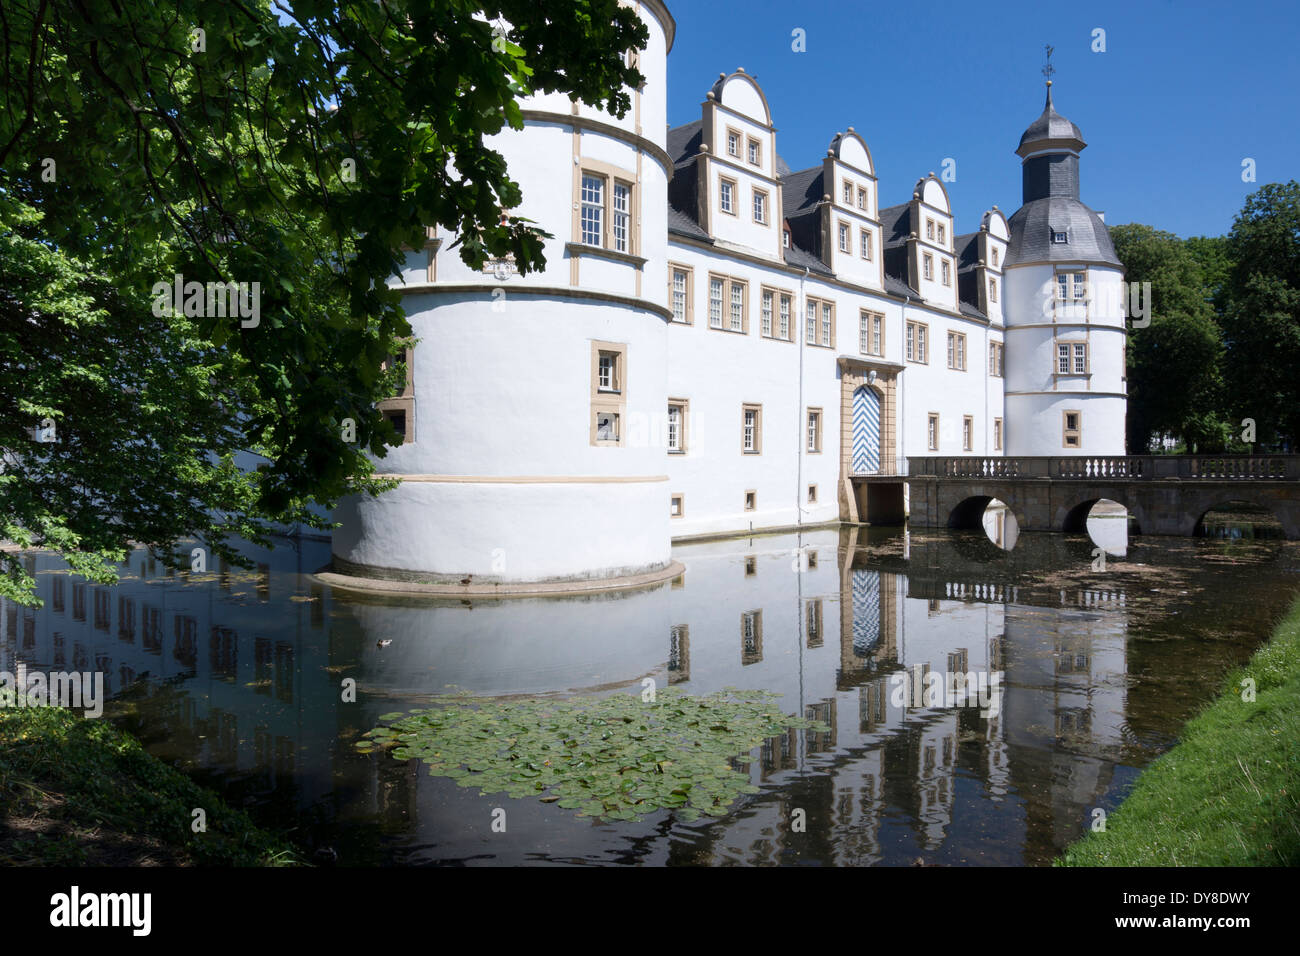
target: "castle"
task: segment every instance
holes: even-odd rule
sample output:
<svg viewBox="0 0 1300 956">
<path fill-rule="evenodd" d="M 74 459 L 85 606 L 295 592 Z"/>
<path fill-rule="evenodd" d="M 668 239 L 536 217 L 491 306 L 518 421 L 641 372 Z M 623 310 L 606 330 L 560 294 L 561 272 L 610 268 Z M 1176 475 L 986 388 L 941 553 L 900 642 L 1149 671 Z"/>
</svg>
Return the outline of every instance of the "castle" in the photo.
<svg viewBox="0 0 1300 956">
<path fill-rule="evenodd" d="M 958 235 L 945 184 L 932 173 L 917 180 L 904 203 L 883 207 L 869 144 L 852 126 L 832 136 L 820 165 L 792 171 L 778 153 L 772 114 L 760 85 L 741 69 L 720 76 L 703 100 L 699 120 L 668 129 L 666 76 L 675 23 L 661 0 L 634 0 L 651 38 L 636 60 L 645 81 L 622 119 L 573 102 L 561 94 L 534 96 L 524 103 L 525 128 L 492 138 L 523 190 L 523 214 L 554 235 L 545 245 L 546 270 L 519 277 L 503 262 L 476 273 L 463 264 L 449 237 L 431 229 L 425 248 L 406 251 L 404 302 L 418 344 L 405 354 L 407 388 L 380 407 L 406 437 L 379 465 L 402 484 L 380 497 L 342 501 L 332 545 L 336 568 L 353 574 L 450 582 L 588 582 L 668 573 L 673 540 L 903 517 L 908 456 L 1115 455 L 1124 454 L 1125 328 L 1120 300 L 1123 272 L 1102 219 L 1079 199 L 1080 129 L 1054 110 L 1049 80 L 1045 110 L 1022 134 L 1023 206 L 1009 218 L 993 204 L 975 231 Z"/>
</svg>

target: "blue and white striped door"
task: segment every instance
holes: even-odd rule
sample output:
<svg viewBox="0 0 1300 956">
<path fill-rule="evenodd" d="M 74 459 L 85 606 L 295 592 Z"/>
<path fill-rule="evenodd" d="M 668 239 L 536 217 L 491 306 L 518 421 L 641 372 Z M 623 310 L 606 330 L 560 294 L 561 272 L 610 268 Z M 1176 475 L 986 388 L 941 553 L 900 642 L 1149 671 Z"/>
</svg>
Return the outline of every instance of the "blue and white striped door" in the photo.
<svg viewBox="0 0 1300 956">
<path fill-rule="evenodd" d="M 852 593 L 853 619 L 852 630 L 854 655 L 860 657 L 866 657 L 880 640 L 880 571 L 854 570 L 852 574 Z"/>
<path fill-rule="evenodd" d="M 852 409 L 853 434 L 852 449 L 852 473 L 857 474 L 872 474 L 880 469 L 880 407 L 879 398 L 874 390 L 865 385 L 858 388 L 853 394 Z"/>
</svg>

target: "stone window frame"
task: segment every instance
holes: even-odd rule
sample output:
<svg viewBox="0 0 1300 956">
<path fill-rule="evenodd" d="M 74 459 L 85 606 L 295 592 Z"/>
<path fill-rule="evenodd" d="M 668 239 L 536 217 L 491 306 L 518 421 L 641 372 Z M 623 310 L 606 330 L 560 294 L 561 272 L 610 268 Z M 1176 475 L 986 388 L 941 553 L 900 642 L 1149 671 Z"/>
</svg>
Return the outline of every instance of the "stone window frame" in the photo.
<svg viewBox="0 0 1300 956">
<path fill-rule="evenodd" d="M 808 504 L 814 504 L 818 503 L 817 493 L 818 491 L 818 485 L 814 483 L 809 485 L 808 484 L 807 501 Z"/>
<path fill-rule="evenodd" d="M 823 438 L 825 422 L 824 408 L 816 406 L 806 407 L 804 444 L 806 454 L 823 454 Z M 811 435 L 813 442 L 813 447 L 809 447 L 808 439 Z M 816 416 L 815 423 L 812 417 Z"/>
<path fill-rule="evenodd" d="M 973 451 L 975 425 L 974 427 L 974 416 L 970 415 L 963 415 L 963 451 L 969 452 Z"/>
<path fill-rule="evenodd" d="M 622 255 L 639 256 L 641 246 L 640 221 L 640 192 L 635 171 L 589 158 L 577 157 L 579 169 L 576 178 L 577 191 L 572 219 L 572 244 L 585 249 L 602 249 Z M 582 180 L 585 175 L 603 180 L 601 207 L 601 228 L 600 242 L 595 245 L 584 241 L 582 226 Z M 617 184 L 628 187 L 627 232 L 627 249 L 617 249 L 614 227 L 614 194 Z"/>
<path fill-rule="evenodd" d="M 929 324 L 915 320 L 906 320 L 905 325 L 905 360 L 918 364 L 929 364 Z M 909 329 L 913 329 L 913 351 L 911 355 L 907 355 L 906 338 Z"/>
<path fill-rule="evenodd" d="M 589 416 L 589 443 L 595 447 L 623 447 L 626 443 L 626 412 L 628 388 L 628 344 L 591 340 L 590 372 L 591 382 L 591 398 Z M 600 357 L 602 353 L 615 354 L 612 388 L 601 389 L 599 382 Z M 614 440 L 598 438 L 598 415 L 603 413 L 616 415 L 617 436 Z"/>
<path fill-rule="evenodd" d="M 937 412 L 927 412 L 927 450 L 932 451 L 939 451 L 941 442 L 940 419 L 940 414 Z"/>
<path fill-rule="evenodd" d="M 689 444 L 688 439 L 689 431 L 690 399 L 670 397 L 667 402 L 669 409 L 676 407 L 680 409 L 680 415 L 678 441 L 679 447 L 675 449 L 668 447 L 667 451 L 669 455 L 684 456 L 689 452 Z"/>
<path fill-rule="evenodd" d="M 376 408 L 385 419 L 391 420 L 393 413 L 401 413 L 405 424 L 403 444 L 411 444 L 415 442 L 414 399 L 414 343 L 407 341 L 403 348 L 403 358 L 406 374 L 405 385 L 400 393 L 377 403 Z M 381 364 L 381 368 L 386 371 L 391 363 L 387 357 Z"/>
<path fill-rule="evenodd" d="M 738 180 L 723 176 L 719 176 L 719 213 L 739 218 L 737 204 L 738 192 Z M 731 201 L 729 210 L 724 204 L 724 186 L 730 186 Z"/>
<path fill-rule="evenodd" d="M 1082 409 L 1062 409 L 1062 449 L 1082 449 Z M 1070 414 L 1076 416 L 1076 427 L 1072 429 L 1068 427 Z M 1074 437 L 1074 444 L 1069 440 Z"/>
<path fill-rule="evenodd" d="M 757 494 L 756 489 L 746 489 L 744 493 L 744 512 L 753 512 L 757 510 Z"/>
<path fill-rule="evenodd" d="M 670 324 L 683 325 L 694 325 L 694 319 L 693 305 L 694 299 L 694 271 L 693 267 L 670 261 L 668 265 L 668 283 L 669 307 L 673 314 Z M 684 320 L 678 320 L 673 310 L 674 294 L 674 279 L 677 272 L 685 274 L 685 297 Z"/>
<path fill-rule="evenodd" d="M 860 308 L 859 349 L 860 354 L 875 357 L 884 357 L 886 347 L 886 323 L 884 314 Z M 874 326 L 878 323 L 880 347 L 878 351 L 863 350 L 864 323 L 866 323 L 865 332 L 868 348 L 872 343 L 875 332 Z"/>
<path fill-rule="evenodd" d="M 770 218 L 770 193 L 766 190 L 755 187 L 752 190 L 751 212 L 753 215 L 753 222 L 762 225 L 768 225 Z M 763 214 L 761 219 L 757 214 L 759 210 L 760 199 Z"/>
<path fill-rule="evenodd" d="M 922 258 L 922 278 L 927 281 L 934 281 L 934 258 L 932 254 L 928 253 L 923 253 Z"/>
<path fill-rule="evenodd" d="M 968 371 L 969 367 L 968 354 L 968 341 L 966 333 L 949 330 L 947 336 L 948 368 L 951 370 Z"/>
<path fill-rule="evenodd" d="M 762 167 L 762 140 L 757 138 L 748 136 L 746 138 L 746 161 L 751 165 L 760 168 Z"/>
<path fill-rule="evenodd" d="M 684 517 L 685 513 L 684 504 L 684 493 L 680 492 L 670 493 L 670 518 L 674 519 Z"/>
<path fill-rule="evenodd" d="M 761 403 L 742 403 L 742 422 L 741 451 L 742 455 L 762 455 L 763 407 Z M 754 422 L 753 448 L 746 448 L 746 418 L 749 411 L 755 411 Z"/>
<path fill-rule="evenodd" d="M 866 228 L 860 228 L 860 236 L 861 258 L 871 262 L 873 258 L 872 251 L 873 244 L 871 231 Z"/>
<path fill-rule="evenodd" d="M 744 143 L 744 134 L 738 129 L 728 126 L 724 135 L 724 155 L 740 160 L 742 157 L 742 150 Z M 733 135 L 736 148 L 734 153 L 731 148 Z"/>
<path fill-rule="evenodd" d="M 999 451 L 1003 449 L 1004 437 L 1004 425 L 1002 417 L 994 417 L 994 427 L 993 442 L 995 451 Z"/>
</svg>

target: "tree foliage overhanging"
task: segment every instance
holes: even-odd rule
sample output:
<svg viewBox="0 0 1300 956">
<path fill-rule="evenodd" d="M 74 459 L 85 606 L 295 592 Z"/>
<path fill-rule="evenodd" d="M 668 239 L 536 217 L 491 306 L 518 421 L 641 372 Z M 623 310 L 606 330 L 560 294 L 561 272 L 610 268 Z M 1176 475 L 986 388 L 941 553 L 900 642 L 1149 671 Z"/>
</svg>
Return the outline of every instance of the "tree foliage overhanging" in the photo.
<svg viewBox="0 0 1300 956">
<path fill-rule="evenodd" d="M 1152 321 L 1147 328 L 1133 328 L 1129 333 L 1127 442 L 1130 454 L 1144 453 L 1153 438 L 1169 435 L 1189 450 L 1204 452 L 1294 449 L 1300 438 L 1300 279 L 1300 183 L 1293 181 L 1265 185 L 1248 197 L 1228 236 L 1186 239 L 1140 224 L 1118 225 L 1109 230 L 1129 282 L 1151 282 Z M 1255 441 L 1248 439 L 1247 421 L 1254 422 Z"/>
<path fill-rule="evenodd" d="M 276 523 L 326 524 L 318 514 L 343 496 L 388 488 L 371 462 L 400 439 L 375 407 L 396 384 L 383 362 L 411 333 L 392 281 L 404 247 L 422 249 L 429 225 L 456 237 L 463 260 L 478 269 L 490 258 L 511 256 L 522 273 L 544 266 L 541 229 L 508 211 L 520 205 L 521 192 L 486 136 L 522 126 L 519 97 L 553 91 L 622 116 L 641 77 L 625 53 L 645 46 L 649 34 L 632 9 L 609 0 L 538 4 L 531 0 L 5 0 L 0 16 L 0 540 L 61 552 L 77 572 L 106 583 L 132 542 L 146 543 L 169 564 L 181 560 L 177 542 L 194 537 L 220 556 L 242 563 L 227 541 L 235 535 L 261 542 Z M 259 283 L 257 325 L 242 317 L 155 313 L 153 287 L 180 274 L 186 282 Z M 0 551 L 0 594 L 33 603 L 32 580 L 13 550 Z M 263 457 L 258 470 L 239 468 L 246 451 Z"/>
</svg>

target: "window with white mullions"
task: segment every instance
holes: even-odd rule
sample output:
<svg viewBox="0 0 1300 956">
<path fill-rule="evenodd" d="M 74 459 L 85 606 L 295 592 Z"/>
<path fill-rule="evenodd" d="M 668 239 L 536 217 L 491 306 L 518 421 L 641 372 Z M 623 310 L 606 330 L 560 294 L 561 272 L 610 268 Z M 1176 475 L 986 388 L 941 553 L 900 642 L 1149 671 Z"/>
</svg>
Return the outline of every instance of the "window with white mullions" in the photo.
<svg viewBox="0 0 1300 956">
<path fill-rule="evenodd" d="M 773 328 L 773 312 L 774 296 L 772 292 L 763 290 L 761 302 L 761 335 L 767 337 L 771 337 Z"/>
<path fill-rule="evenodd" d="M 732 331 L 741 332 L 744 327 L 744 287 L 733 280 L 730 291 L 730 327 Z"/>
<path fill-rule="evenodd" d="M 600 246 L 603 238 L 604 180 L 600 177 L 583 174 L 581 192 L 581 235 L 584 244 Z"/>
<path fill-rule="evenodd" d="M 614 247 L 616 251 L 629 252 L 630 187 L 622 183 L 616 183 L 613 192 L 613 221 Z"/>
<path fill-rule="evenodd" d="M 724 281 L 720 278 L 710 276 L 709 315 L 709 321 L 712 328 L 722 328 L 723 296 Z"/>
</svg>

